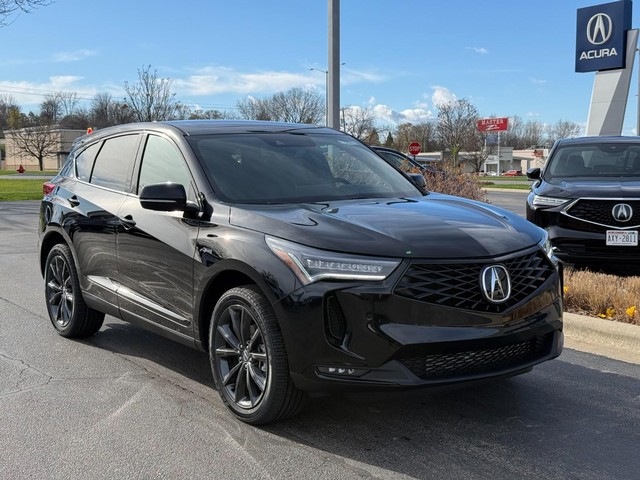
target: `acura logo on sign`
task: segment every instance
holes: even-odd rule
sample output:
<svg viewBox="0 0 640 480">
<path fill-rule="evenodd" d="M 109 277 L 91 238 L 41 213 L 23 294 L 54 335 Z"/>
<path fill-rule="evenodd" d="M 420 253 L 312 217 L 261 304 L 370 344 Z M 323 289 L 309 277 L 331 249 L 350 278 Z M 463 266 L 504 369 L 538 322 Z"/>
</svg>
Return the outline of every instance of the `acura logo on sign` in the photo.
<svg viewBox="0 0 640 480">
<path fill-rule="evenodd" d="M 622 204 L 617 204 L 613 207 L 612 211 L 612 215 L 615 220 L 619 222 L 626 222 L 630 220 L 633 215 L 633 211 L 630 205 L 620 203 Z"/>
<path fill-rule="evenodd" d="M 501 265 L 493 265 L 484 268 L 481 273 L 480 281 L 483 294 L 488 301 L 495 304 L 503 303 L 509 299 L 511 292 L 511 286 L 509 274 L 506 268 Z"/>
<path fill-rule="evenodd" d="M 602 13 L 598 13 L 590 19 L 587 25 L 587 38 L 590 43 L 594 45 L 601 45 L 605 43 L 610 39 L 613 29 L 613 23 L 610 17 L 606 14 Z"/>
</svg>

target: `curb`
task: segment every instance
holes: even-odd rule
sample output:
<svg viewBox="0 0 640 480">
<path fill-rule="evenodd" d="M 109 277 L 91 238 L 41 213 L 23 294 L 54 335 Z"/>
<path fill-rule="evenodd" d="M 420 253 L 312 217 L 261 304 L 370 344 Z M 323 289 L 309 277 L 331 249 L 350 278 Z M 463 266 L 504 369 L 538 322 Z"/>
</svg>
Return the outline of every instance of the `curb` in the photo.
<svg viewBox="0 0 640 480">
<path fill-rule="evenodd" d="M 595 317 L 589 317 L 565 312 L 563 316 L 564 322 L 565 347 L 596 354 L 631 363 L 640 364 L 640 326 L 602 319 Z"/>
</svg>

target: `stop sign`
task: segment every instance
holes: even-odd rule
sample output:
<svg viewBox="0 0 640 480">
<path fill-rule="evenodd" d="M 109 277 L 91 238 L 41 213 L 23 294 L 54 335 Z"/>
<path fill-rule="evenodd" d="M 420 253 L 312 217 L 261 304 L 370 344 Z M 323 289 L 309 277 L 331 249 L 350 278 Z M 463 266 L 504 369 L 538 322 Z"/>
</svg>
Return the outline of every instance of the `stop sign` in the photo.
<svg viewBox="0 0 640 480">
<path fill-rule="evenodd" d="M 415 155 L 419 154 L 421 150 L 421 146 L 420 144 L 416 142 L 412 142 L 409 146 L 409 153 L 413 155 Z"/>
</svg>

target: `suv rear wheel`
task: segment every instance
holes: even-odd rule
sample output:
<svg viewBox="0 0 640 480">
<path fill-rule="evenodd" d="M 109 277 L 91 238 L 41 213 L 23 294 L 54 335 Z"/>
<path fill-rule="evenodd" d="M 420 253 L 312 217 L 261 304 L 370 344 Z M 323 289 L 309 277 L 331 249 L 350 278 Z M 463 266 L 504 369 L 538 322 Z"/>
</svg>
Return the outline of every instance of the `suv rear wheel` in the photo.
<svg viewBox="0 0 640 480">
<path fill-rule="evenodd" d="M 218 301 L 213 311 L 209 334 L 210 360 L 212 371 L 216 386 L 225 405 L 242 421 L 252 424 L 263 424 L 288 417 L 296 413 L 300 408 L 304 394 L 294 386 L 289 374 L 289 368 L 283 339 L 272 308 L 262 293 L 252 286 L 229 289 Z"/>
<path fill-rule="evenodd" d="M 93 334 L 101 328 L 104 320 L 104 313 L 92 309 L 86 305 L 81 293 L 78 276 L 72 254 L 68 246 L 64 244 L 57 244 L 52 248 L 47 257 L 45 265 L 45 292 L 48 314 L 53 325 L 59 334 L 65 337 L 85 337 Z"/>
</svg>

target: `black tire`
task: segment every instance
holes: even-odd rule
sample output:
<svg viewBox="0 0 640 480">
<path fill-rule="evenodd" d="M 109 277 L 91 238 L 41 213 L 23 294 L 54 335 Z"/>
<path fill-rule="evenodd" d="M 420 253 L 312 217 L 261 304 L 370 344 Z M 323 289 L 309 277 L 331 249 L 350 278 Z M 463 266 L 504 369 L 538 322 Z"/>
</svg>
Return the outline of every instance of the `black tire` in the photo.
<svg viewBox="0 0 640 480">
<path fill-rule="evenodd" d="M 269 423 L 292 416 L 300 410 L 305 394 L 295 387 L 290 376 L 287 355 L 282 335 L 272 308 L 262 293 L 252 285 L 230 289 L 219 299 L 213 311 L 209 334 L 209 354 L 212 371 L 216 387 L 224 403 L 239 420 L 253 425 Z"/>
<path fill-rule="evenodd" d="M 104 313 L 94 310 L 87 306 L 82 296 L 77 272 L 71 251 L 66 244 L 56 244 L 48 254 L 45 266 L 45 296 L 49 317 L 54 327 L 61 336 L 69 338 L 78 338 L 92 335 L 100 329 L 104 320 Z"/>
</svg>

